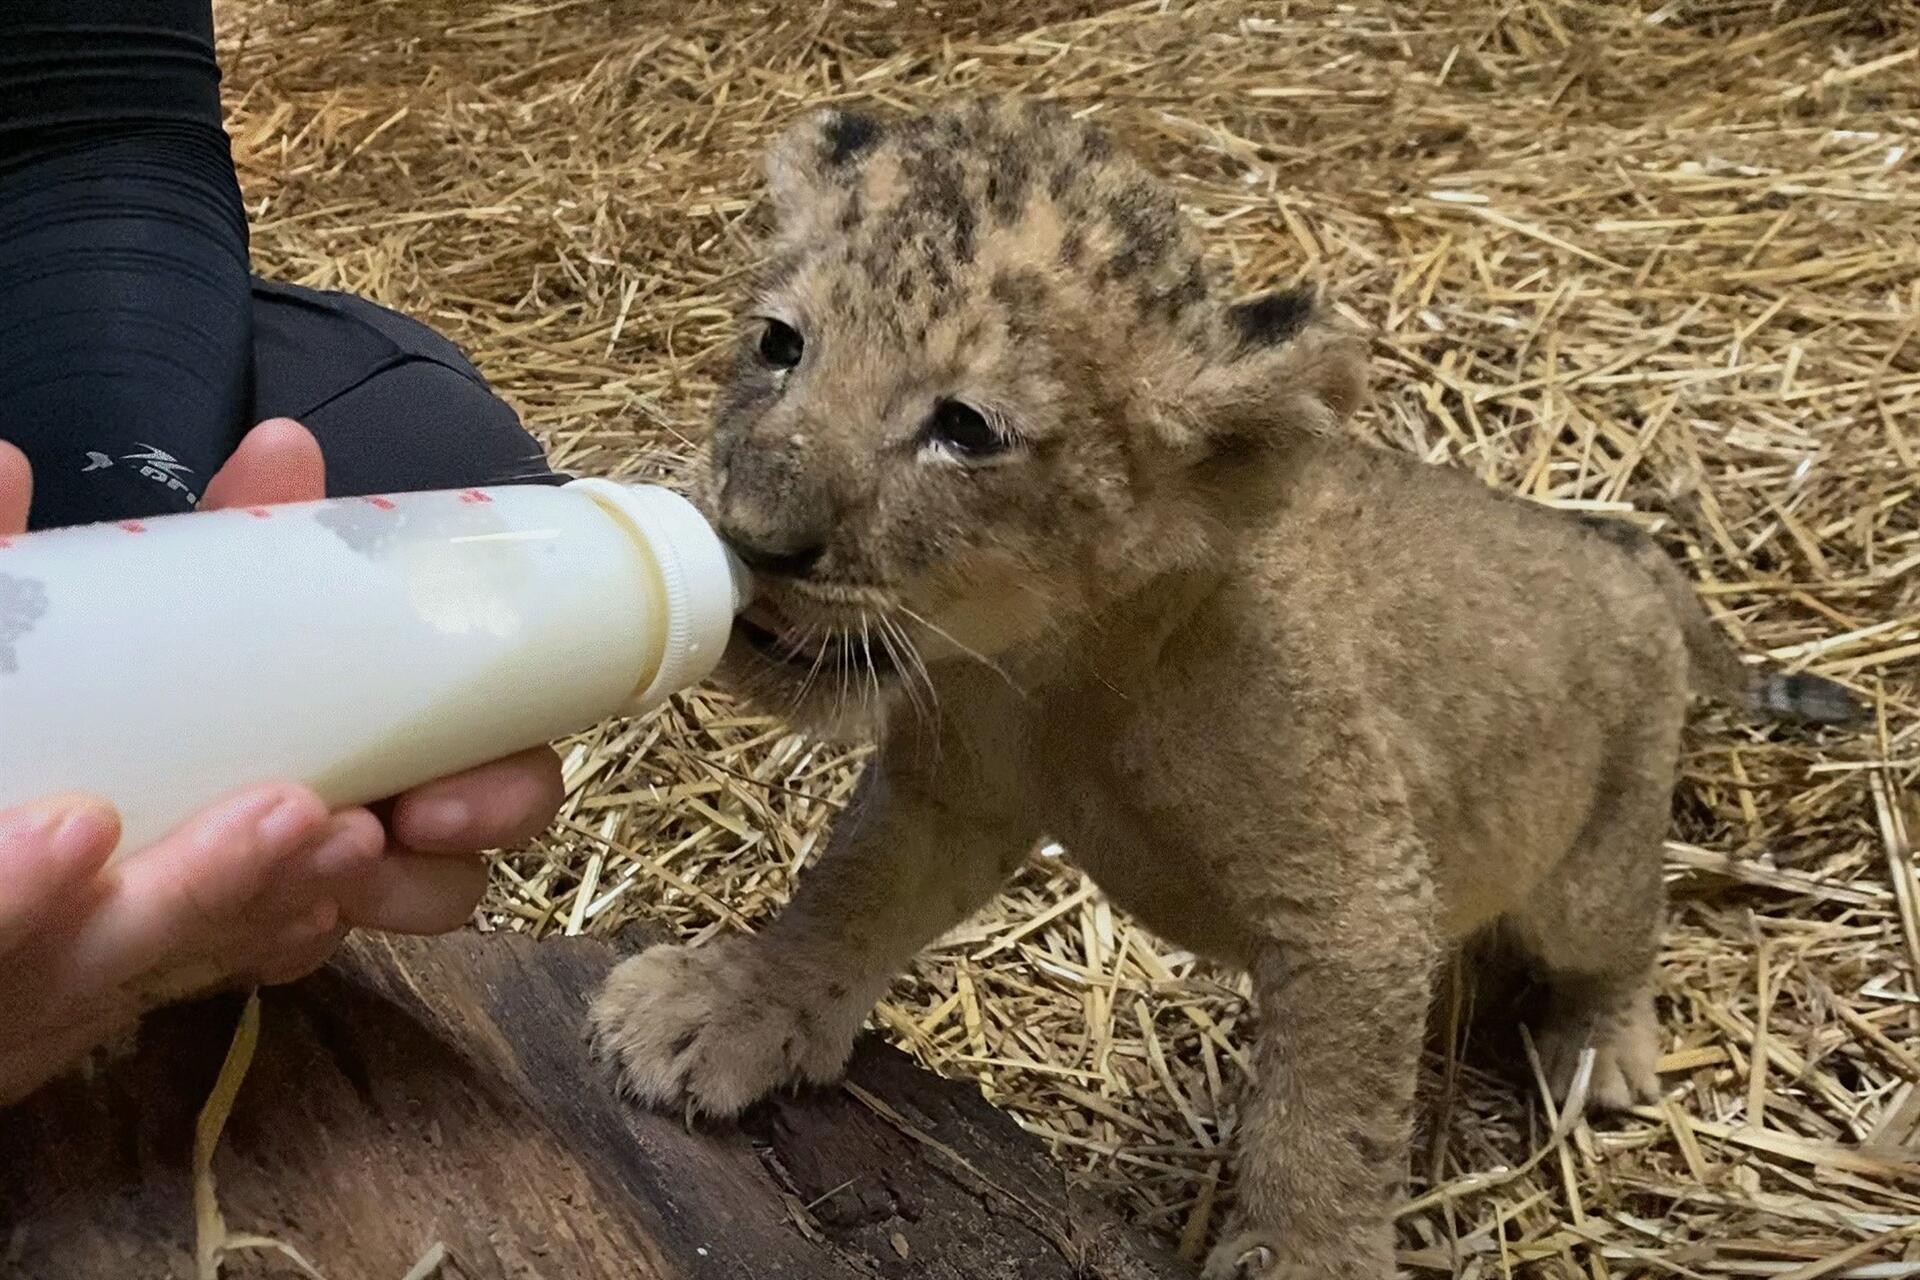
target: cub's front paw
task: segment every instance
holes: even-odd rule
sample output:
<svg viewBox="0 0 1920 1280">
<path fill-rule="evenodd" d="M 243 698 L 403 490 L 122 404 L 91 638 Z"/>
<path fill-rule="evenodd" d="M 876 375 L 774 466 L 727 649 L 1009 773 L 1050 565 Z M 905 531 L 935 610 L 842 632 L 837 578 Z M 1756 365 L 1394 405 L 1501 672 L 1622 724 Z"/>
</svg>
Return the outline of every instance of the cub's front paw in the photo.
<svg viewBox="0 0 1920 1280">
<path fill-rule="evenodd" d="M 1303 1267 L 1282 1262 L 1279 1242 L 1269 1233 L 1251 1231 L 1232 1234 L 1221 1242 L 1211 1253 L 1202 1274 L 1202 1280 L 1324 1280 Z"/>
<path fill-rule="evenodd" d="M 658 945 L 619 965 L 611 974 L 589 1013 L 599 1055 L 617 1065 L 623 1090 L 640 1103 L 660 1109 L 729 1119 L 784 1085 L 832 1082 L 844 1069 L 866 1010 L 848 1005 L 845 987 L 762 953 L 752 940 L 735 938 L 696 948 Z"/>
</svg>

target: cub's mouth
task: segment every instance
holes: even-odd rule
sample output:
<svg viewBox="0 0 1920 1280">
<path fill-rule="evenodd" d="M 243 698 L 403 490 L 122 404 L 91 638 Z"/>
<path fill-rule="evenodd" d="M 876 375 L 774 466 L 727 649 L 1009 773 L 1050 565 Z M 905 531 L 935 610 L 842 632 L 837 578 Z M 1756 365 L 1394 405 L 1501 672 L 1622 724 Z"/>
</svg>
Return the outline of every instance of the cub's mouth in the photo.
<svg viewBox="0 0 1920 1280">
<path fill-rule="evenodd" d="M 849 669 L 889 676 L 898 670 L 880 624 L 863 618 L 862 624 L 828 623 L 803 623 L 792 620 L 774 604 L 759 599 L 736 619 L 734 631 L 759 658 L 803 673 L 844 671 Z"/>
</svg>

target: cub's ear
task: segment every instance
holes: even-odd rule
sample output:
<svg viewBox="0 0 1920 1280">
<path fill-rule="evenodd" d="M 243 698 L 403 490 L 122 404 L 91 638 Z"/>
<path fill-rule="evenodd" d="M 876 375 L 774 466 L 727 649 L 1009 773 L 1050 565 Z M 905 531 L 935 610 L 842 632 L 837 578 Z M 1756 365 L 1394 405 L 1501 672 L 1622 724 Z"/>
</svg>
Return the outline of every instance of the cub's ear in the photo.
<svg viewBox="0 0 1920 1280">
<path fill-rule="evenodd" d="M 1217 345 L 1178 392 L 1166 415 L 1171 444 L 1204 452 L 1260 450 L 1297 434 L 1331 434 L 1343 425 L 1366 396 L 1367 351 L 1364 339 L 1333 316 L 1310 284 L 1241 301 L 1223 309 Z"/>
<path fill-rule="evenodd" d="M 859 173 L 887 129 L 878 117 L 859 110 L 835 107 L 813 110 L 788 127 L 769 148 L 764 164 L 778 232 L 782 239 L 800 238 L 826 208 L 839 205 L 856 181 Z"/>
<path fill-rule="evenodd" d="M 1321 307 L 1317 292 L 1311 284 L 1303 284 L 1292 289 L 1267 293 L 1230 305 L 1227 310 L 1227 321 L 1245 351 L 1279 346 L 1296 336 L 1316 317 Z"/>
</svg>

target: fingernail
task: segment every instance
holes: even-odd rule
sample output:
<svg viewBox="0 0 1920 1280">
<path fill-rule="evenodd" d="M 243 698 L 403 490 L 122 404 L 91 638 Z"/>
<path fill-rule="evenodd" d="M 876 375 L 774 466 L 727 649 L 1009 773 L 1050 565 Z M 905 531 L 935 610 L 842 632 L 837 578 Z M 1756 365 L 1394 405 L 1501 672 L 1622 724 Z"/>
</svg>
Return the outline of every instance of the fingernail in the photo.
<svg viewBox="0 0 1920 1280">
<path fill-rule="evenodd" d="M 310 855 L 310 866 L 315 874 L 322 877 L 332 876 L 353 868 L 358 864 L 371 861 L 379 851 L 378 846 L 369 841 L 366 831 L 358 826 L 348 826 L 330 834 L 318 844 Z"/>
<path fill-rule="evenodd" d="M 51 843 L 54 854 L 63 861 L 78 860 L 115 841 L 118 834 L 118 819 L 113 810 L 101 805 L 90 804 L 68 815 L 53 834 Z"/>
<path fill-rule="evenodd" d="M 314 808 L 302 798 L 290 797 L 281 801 L 266 813 L 257 823 L 256 830 L 264 845 L 272 852 L 283 852 L 291 850 L 311 835 L 315 820 Z"/>
<path fill-rule="evenodd" d="M 451 839 L 465 832 L 472 822 L 472 807 L 467 801 L 451 798 L 439 798 L 422 804 L 411 816 L 410 823 L 419 837 L 431 840 Z"/>
</svg>

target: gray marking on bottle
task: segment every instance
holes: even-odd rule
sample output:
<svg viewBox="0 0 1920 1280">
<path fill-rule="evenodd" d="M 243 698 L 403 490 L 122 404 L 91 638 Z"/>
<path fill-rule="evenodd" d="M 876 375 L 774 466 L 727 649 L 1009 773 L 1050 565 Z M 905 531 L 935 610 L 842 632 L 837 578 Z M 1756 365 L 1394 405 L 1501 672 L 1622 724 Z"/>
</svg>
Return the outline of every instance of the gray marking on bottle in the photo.
<svg viewBox="0 0 1920 1280">
<path fill-rule="evenodd" d="M 316 521 L 338 537 L 353 551 L 369 558 L 379 558 L 389 551 L 408 521 L 406 515 L 391 505 L 380 505 L 363 499 L 337 501 L 321 507 L 315 515 Z"/>
<path fill-rule="evenodd" d="M 48 610 L 48 597 L 44 583 L 39 580 L 0 573 L 0 674 L 10 675 L 19 671 L 15 643 L 29 634 Z"/>
</svg>

